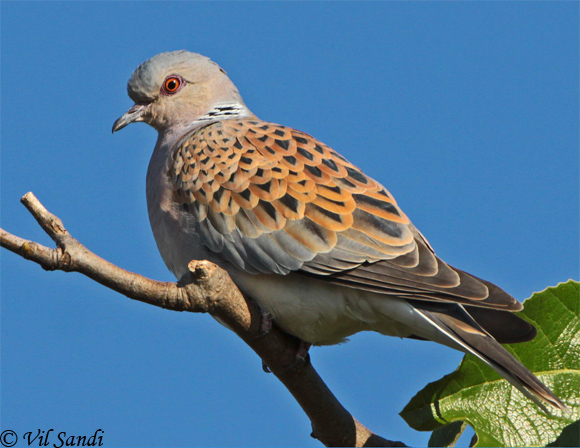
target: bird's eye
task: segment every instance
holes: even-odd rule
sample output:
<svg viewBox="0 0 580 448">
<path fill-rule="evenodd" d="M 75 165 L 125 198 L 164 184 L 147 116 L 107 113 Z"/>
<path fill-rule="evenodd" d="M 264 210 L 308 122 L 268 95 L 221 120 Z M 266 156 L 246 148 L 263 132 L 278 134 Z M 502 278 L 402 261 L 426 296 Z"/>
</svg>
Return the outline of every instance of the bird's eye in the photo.
<svg viewBox="0 0 580 448">
<path fill-rule="evenodd" d="M 171 95 L 179 91 L 181 87 L 185 84 L 184 80 L 180 77 L 175 75 L 170 75 L 172 76 L 167 77 L 163 84 L 162 93 L 167 95 Z"/>
<path fill-rule="evenodd" d="M 166 80 L 165 84 L 165 88 L 169 93 L 174 92 L 179 88 L 180 84 L 180 80 L 177 78 L 170 78 Z"/>
</svg>

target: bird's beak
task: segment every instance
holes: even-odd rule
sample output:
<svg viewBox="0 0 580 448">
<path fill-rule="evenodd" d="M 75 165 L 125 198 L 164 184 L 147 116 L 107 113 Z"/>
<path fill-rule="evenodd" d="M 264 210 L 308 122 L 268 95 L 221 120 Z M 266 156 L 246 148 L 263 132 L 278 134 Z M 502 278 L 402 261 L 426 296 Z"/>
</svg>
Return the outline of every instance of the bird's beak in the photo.
<svg viewBox="0 0 580 448">
<path fill-rule="evenodd" d="M 147 109 L 148 105 L 144 104 L 135 104 L 123 115 L 118 119 L 115 122 L 113 126 L 112 131 L 114 134 L 117 131 L 134 122 L 144 121 L 143 115 Z"/>
</svg>

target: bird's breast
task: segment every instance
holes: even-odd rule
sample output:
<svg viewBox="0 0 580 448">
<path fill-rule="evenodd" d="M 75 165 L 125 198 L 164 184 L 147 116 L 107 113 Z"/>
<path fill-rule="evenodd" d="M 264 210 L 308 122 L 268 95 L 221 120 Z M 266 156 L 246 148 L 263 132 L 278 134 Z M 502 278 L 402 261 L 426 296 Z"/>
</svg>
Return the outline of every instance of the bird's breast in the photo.
<svg viewBox="0 0 580 448">
<path fill-rule="evenodd" d="M 167 173 L 172 158 L 170 152 L 165 149 L 167 145 L 158 143 L 152 155 L 148 169 L 146 181 L 146 193 L 148 210 L 151 227 L 160 253 L 169 270 L 179 279 L 186 271 L 188 263 L 192 260 L 212 259 L 207 249 L 201 244 L 198 232 L 199 225 L 191 214 L 177 203 L 173 197 L 173 188 Z"/>
</svg>

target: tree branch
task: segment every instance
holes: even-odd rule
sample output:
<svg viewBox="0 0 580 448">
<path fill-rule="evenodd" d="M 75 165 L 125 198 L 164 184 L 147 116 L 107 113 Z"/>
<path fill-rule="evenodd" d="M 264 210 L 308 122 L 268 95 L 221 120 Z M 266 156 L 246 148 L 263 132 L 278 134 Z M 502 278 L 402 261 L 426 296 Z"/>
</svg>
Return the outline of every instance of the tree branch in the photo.
<svg viewBox="0 0 580 448">
<path fill-rule="evenodd" d="M 277 378 L 284 384 L 300 405 L 311 421 L 313 430 L 312 435 L 327 446 L 407 446 L 402 443 L 387 440 L 373 433 L 361 424 L 342 406 L 317 373 L 309 361 L 299 362 L 296 355 L 300 341 L 275 327 L 265 336 L 261 335 L 261 313 L 256 304 L 244 297 L 226 272 L 214 264 L 207 261 L 193 261 L 188 264 L 189 272 L 177 283 L 155 281 L 120 268 L 95 255 L 68 233 L 60 219 L 46 210 L 32 193 L 27 193 L 21 200 L 43 229 L 58 246 L 53 250 L 32 241 L 26 240 L 0 229 L 1 246 L 27 259 L 38 263 L 46 270 L 57 270 L 78 272 L 132 299 L 171 310 L 208 313 L 225 323 L 257 353 Z"/>
</svg>

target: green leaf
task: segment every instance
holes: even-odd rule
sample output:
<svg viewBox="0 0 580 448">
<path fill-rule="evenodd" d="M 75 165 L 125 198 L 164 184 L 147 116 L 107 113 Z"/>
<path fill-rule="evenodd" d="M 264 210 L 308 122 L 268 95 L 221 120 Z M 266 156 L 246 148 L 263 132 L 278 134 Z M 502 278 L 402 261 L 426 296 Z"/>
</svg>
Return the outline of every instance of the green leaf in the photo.
<svg viewBox="0 0 580 448">
<path fill-rule="evenodd" d="M 542 380 L 570 409 L 569 413 L 550 409 L 550 415 L 546 413 L 480 360 L 467 354 L 456 371 L 433 383 L 429 384 L 412 399 L 400 414 L 410 426 L 420 431 L 435 430 L 452 422 L 463 421 L 468 423 L 475 429 L 478 439 L 476 446 L 544 446 L 556 440 L 564 428 L 580 417 L 580 283 L 571 280 L 537 293 L 524 302 L 524 310 L 518 315 L 535 324 L 539 335 L 532 341 L 504 346 Z"/>
<path fill-rule="evenodd" d="M 428 443 L 428 447 L 450 447 L 454 446 L 457 441 L 466 428 L 467 424 L 461 421 L 456 421 L 433 431 Z"/>
</svg>

